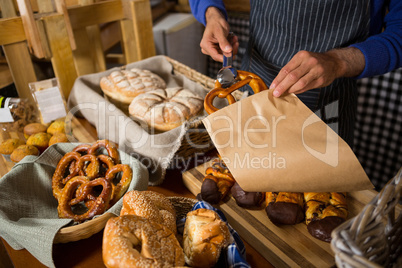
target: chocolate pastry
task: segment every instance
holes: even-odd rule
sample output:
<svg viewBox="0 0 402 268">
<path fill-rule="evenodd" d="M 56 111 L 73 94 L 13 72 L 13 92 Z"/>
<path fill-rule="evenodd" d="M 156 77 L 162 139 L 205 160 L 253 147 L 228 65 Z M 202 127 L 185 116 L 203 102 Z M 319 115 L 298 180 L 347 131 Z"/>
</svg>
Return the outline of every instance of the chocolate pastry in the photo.
<svg viewBox="0 0 402 268">
<path fill-rule="evenodd" d="M 258 207 L 261 205 L 265 198 L 265 193 L 261 192 L 247 192 L 243 190 L 237 182 L 235 182 L 231 189 L 231 193 L 233 197 L 236 201 L 237 205 L 241 207 L 248 208 Z"/>
</svg>

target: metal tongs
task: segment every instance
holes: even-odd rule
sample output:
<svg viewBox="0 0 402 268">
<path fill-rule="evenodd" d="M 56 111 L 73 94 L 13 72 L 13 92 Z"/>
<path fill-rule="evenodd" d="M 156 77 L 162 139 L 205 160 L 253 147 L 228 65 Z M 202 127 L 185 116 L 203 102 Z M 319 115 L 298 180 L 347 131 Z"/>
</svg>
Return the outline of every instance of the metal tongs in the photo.
<svg viewBox="0 0 402 268">
<path fill-rule="evenodd" d="M 223 53 L 223 66 L 218 72 L 217 77 L 217 81 L 221 84 L 222 88 L 226 88 L 231 86 L 232 85 L 237 82 L 237 71 L 233 66 L 233 51 L 232 51 L 230 56 L 226 57 Z M 234 35 L 231 31 L 228 36 L 228 38 L 229 42 L 230 42 Z"/>
</svg>

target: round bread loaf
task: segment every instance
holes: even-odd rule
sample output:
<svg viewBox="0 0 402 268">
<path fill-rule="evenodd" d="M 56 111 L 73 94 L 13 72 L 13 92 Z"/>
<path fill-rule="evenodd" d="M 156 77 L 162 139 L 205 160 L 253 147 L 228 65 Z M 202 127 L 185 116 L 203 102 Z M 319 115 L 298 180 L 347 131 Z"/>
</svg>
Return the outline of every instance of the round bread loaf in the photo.
<svg viewBox="0 0 402 268">
<path fill-rule="evenodd" d="M 126 267 L 173 267 L 184 266 L 184 256 L 183 251 L 175 235 L 169 229 L 162 225 L 144 218 L 134 215 L 125 215 L 109 219 L 105 227 L 103 238 L 102 255 L 105 266 L 109 268 Z"/>
<path fill-rule="evenodd" d="M 190 90 L 179 87 L 173 87 L 175 88 L 158 89 L 147 92 L 136 97 L 129 106 L 129 114 L 135 118 L 146 123 L 150 127 L 159 131 L 168 131 L 177 127 L 187 120 L 201 112 L 203 107 L 203 98 L 202 98 Z"/>
<path fill-rule="evenodd" d="M 100 86 L 103 92 L 109 97 L 116 101 L 129 105 L 134 98 L 140 94 L 147 92 L 147 91 L 159 88 L 165 88 L 166 84 L 164 80 L 156 74 L 150 71 L 136 68 L 133 68 L 129 70 L 114 71 L 108 76 L 101 78 L 100 82 Z"/>
</svg>

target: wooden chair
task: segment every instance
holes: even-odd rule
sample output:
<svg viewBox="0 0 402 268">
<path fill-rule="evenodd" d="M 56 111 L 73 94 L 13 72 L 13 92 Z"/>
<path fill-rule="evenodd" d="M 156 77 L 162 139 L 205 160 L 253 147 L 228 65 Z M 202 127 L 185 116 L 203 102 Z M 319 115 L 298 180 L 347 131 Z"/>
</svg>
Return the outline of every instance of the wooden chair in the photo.
<svg viewBox="0 0 402 268">
<path fill-rule="evenodd" d="M 7 61 L 8 67 L 19 95 L 22 98 L 32 98 L 28 87 L 28 83 L 33 82 L 37 80 L 33 64 L 31 60 L 31 56 L 28 49 L 26 41 L 27 40 L 22 22 L 21 17 L 17 17 L 17 13 L 12 1 L 6 0 L 0 0 L 0 6 L 3 18 L 0 21 L 0 46 L 1 44 Z"/>
<path fill-rule="evenodd" d="M 33 70 L 29 53 L 38 58 L 49 59 L 64 95 L 67 99 L 76 78 L 82 75 L 106 70 L 105 55 L 104 51 L 105 37 L 103 43 L 99 26 L 112 22 L 117 22 L 120 27 L 121 41 L 123 53 L 117 61 L 123 64 L 140 60 L 155 55 L 155 49 L 152 30 L 152 18 L 149 0 L 106 0 L 95 2 L 95 0 L 77 0 L 73 1 L 57 0 L 16 0 L 20 16 L 16 16 L 15 8 L 9 0 L 0 0 L 2 11 L 6 8 L 15 10 L 13 14 L 10 10 L 9 19 L 0 19 L 0 43 L 5 49 L 10 69 L 16 66 L 17 71 L 12 71 L 14 80 L 19 80 L 20 85 L 16 86 L 20 96 L 29 96 L 28 82 L 36 81 L 34 73 L 27 79 L 26 71 L 18 72 L 23 65 L 25 69 Z M 33 12 L 32 3 L 36 5 L 37 11 Z M 16 43 L 21 47 L 16 53 Z M 10 44 L 14 51 L 8 52 Z M 24 53 L 20 53 L 24 49 Z"/>
</svg>

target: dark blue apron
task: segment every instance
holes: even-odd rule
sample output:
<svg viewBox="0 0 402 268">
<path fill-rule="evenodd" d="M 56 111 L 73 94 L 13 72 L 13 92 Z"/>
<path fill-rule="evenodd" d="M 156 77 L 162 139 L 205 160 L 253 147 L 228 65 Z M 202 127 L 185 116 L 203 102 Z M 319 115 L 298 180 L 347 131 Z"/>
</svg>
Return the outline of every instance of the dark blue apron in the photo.
<svg viewBox="0 0 402 268">
<path fill-rule="evenodd" d="M 247 50 L 244 56 L 241 69 L 258 74 L 265 82 L 269 86 L 280 70 L 298 51 L 303 50 L 315 52 L 324 52 L 334 48 L 346 47 L 351 44 L 362 41 L 368 36 L 370 15 L 370 0 L 251 0 L 250 23 L 250 37 Z M 328 124 L 352 147 L 353 143 L 353 133 L 357 103 L 357 90 L 355 80 L 348 78 L 336 79 L 333 84 L 324 88 L 313 89 L 297 95 L 311 110 L 315 112 Z"/>
</svg>

